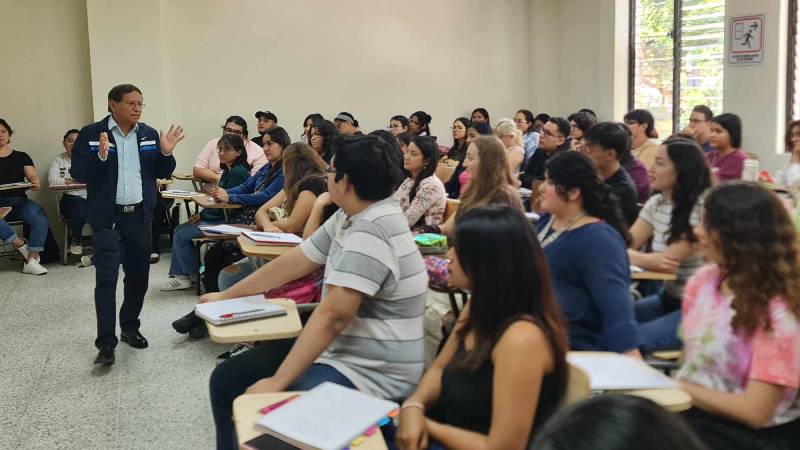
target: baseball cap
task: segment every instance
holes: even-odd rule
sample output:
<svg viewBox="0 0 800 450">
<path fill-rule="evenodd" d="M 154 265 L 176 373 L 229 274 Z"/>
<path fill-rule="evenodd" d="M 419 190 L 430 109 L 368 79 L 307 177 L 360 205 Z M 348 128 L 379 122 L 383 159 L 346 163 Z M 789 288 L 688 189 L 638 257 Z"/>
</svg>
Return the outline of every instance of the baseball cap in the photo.
<svg viewBox="0 0 800 450">
<path fill-rule="evenodd" d="M 259 119 L 262 117 L 268 120 L 271 120 L 277 123 L 278 121 L 277 116 L 273 113 L 269 111 L 259 111 L 255 113 L 255 117 Z"/>
</svg>

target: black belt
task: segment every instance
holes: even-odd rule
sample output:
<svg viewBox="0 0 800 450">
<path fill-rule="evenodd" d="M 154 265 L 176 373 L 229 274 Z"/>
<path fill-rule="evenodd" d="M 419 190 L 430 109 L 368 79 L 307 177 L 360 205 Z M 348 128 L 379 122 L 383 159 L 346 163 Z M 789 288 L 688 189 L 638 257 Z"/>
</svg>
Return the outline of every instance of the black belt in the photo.
<svg viewBox="0 0 800 450">
<path fill-rule="evenodd" d="M 143 206 L 143 202 L 138 202 L 140 203 L 129 205 L 115 205 L 115 213 L 129 214 L 135 212 L 138 208 L 139 210 Z"/>
</svg>

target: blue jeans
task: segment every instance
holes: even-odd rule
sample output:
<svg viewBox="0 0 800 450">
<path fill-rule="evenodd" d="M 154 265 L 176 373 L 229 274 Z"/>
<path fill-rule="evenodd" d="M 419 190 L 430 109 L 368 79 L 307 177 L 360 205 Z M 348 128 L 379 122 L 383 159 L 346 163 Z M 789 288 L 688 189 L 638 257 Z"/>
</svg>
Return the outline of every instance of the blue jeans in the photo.
<svg viewBox="0 0 800 450">
<path fill-rule="evenodd" d="M 60 211 L 66 222 L 70 231 L 70 239 L 72 243 L 80 243 L 82 236 L 82 231 L 84 226 L 87 222 L 88 214 L 88 209 L 86 200 L 80 197 L 71 195 L 63 195 L 60 201 L 59 207 Z"/>
<path fill-rule="evenodd" d="M 638 326 L 638 347 L 646 353 L 661 350 L 673 350 L 682 348 L 682 343 L 678 335 L 678 330 L 681 320 L 681 309 L 669 310 L 664 306 L 659 293 L 645 298 L 635 304 L 634 310 Z"/>
<path fill-rule="evenodd" d="M 43 209 L 37 204 L 26 197 L 16 197 L 12 198 L 0 198 L 0 207 L 7 206 L 11 206 L 13 209 L 6 219 L 11 221 L 16 220 L 22 221 L 30 226 L 30 236 L 28 246 L 28 251 L 40 252 L 44 250 L 44 245 L 48 230 L 48 219 Z"/>
<path fill-rule="evenodd" d="M 18 237 L 16 233 L 12 227 L 4 220 L 0 219 L 0 240 L 5 244 L 9 244 L 16 240 Z"/>
<path fill-rule="evenodd" d="M 172 242 L 172 254 L 169 275 L 175 275 L 186 276 L 198 273 L 198 249 L 191 240 L 204 236 L 198 227 L 207 224 L 207 222 L 201 221 L 194 224 L 184 223 L 178 226 L 174 231 Z"/>
<path fill-rule="evenodd" d="M 212 373 L 209 384 L 211 405 L 216 428 L 217 450 L 238 448 L 232 420 L 233 413 L 232 405 L 235 398 L 242 394 L 251 385 L 263 378 L 273 376 L 294 344 L 295 339 L 265 341 L 252 349 L 229 359 L 218 365 Z M 286 391 L 307 391 L 326 381 L 351 388 L 355 388 L 351 381 L 331 366 L 315 363 L 288 387 Z"/>
<path fill-rule="evenodd" d="M 250 260 L 250 258 L 244 258 L 240 260 L 222 270 L 219 274 L 218 279 L 218 286 L 220 291 L 224 291 L 237 283 L 255 271 L 253 264 Z M 236 270 L 234 271 L 228 270 L 230 268 Z M 262 264 L 258 264 L 259 268 Z"/>
</svg>

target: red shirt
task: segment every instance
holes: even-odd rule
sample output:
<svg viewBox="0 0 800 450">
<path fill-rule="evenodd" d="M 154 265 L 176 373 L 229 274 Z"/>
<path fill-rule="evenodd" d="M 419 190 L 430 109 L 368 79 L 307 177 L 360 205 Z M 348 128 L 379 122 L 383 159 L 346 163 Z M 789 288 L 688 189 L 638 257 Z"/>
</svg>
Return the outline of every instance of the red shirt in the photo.
<svg viewBox="0 0 800 450">
<path fill-rule="evenodd" d="M 737 149 L 733 152 L 724 156 L 720 156 L 719 150 L 715 149 L 707 154 L 709 162 L 712 168 L 712 172 L 720 181 L 735 180 L 741 179 L 744 166 L 744 161 L 749 158 L 746 153 L 740 149 Z"/>
</svg>

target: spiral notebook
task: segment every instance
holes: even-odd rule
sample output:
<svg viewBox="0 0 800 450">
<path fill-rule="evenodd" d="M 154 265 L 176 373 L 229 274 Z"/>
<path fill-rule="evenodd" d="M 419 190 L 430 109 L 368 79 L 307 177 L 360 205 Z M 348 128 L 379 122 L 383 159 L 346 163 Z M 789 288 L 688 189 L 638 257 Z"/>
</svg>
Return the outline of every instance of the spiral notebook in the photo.
<svg viewBox="0 0 800 450">
<path fill-rule="evenodd" d="M 198 304 L 195 309 L 196 315 L 208 322 L 216 326 L 263 318 L 286 315 L 287 311 L 281 306 L 270 302 L 261 295 L 251 296 L 213 302 Z"/>
</svg>

